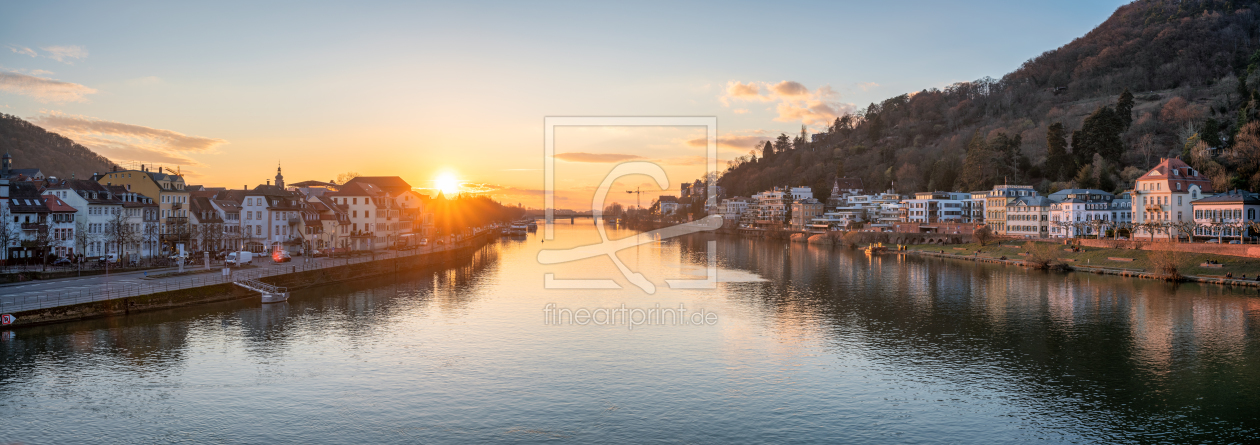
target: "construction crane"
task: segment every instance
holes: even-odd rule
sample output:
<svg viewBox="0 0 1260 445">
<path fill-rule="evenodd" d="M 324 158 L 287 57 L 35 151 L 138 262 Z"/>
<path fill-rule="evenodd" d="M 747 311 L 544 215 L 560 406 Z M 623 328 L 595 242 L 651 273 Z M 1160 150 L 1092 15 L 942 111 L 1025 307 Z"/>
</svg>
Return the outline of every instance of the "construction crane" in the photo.
<svg viewBox="0 0 1260 445">
<path fill-rule="evenodd" d="M 641 193 L 644 193 L 639 188 L 638 186 L 634 191 L 626 191 L 626 193 L 631 194 L 635 194 L 636 196 L 636 208 L 641 208 L 640 197 L 641 199 Z"/>
</svg>

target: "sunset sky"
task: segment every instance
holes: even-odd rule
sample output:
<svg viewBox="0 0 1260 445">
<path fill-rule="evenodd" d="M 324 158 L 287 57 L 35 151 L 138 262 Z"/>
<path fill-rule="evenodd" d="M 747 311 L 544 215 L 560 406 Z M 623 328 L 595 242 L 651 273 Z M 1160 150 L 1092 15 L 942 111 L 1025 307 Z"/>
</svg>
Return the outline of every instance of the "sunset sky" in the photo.
<svg viewBox="0 0 1260 445">
<path fill-rule="evenodd" d="M 190 183 L 237 188 L 270 180 L 279 161 L 288 181 L 332 179 L 345 172 L 401 176 L 416 187 L 431 187 L 441 174 L 454 175 L 466 188 L 530 206 L 541 206 L 544 116 L 717 116 L 721 163 L 780 133 L 798 134 L 802 123 L 819 130 L 838 113 L 899 94 L 1007 73 L 1026 60 L 1090 31 L 1123 3 L 1119 1 L 1014 2 L 872 2 L 782 3 L 778 4 L 638 2 L 613 5 L 549 2 L 431 4 L 389 3 L 212 3 L 190 4 L 7 2 L 0 7 L 0 112 L 15 115 L 73 139 L 118 162 L 181 166 Z M 589 207 L 590 192 L 614 162 L 631 159 L 656 160 L 666 166 L 676 195 L 678 182 L 699 178 L 703 128 L 623 129 L 568 129 L 557 132 L 559 207 Z M 619 184 L 627 188 L 649 184 L 646 178 Z M 627 204 L 634 196 L 613 194 Z"/>
</svg>

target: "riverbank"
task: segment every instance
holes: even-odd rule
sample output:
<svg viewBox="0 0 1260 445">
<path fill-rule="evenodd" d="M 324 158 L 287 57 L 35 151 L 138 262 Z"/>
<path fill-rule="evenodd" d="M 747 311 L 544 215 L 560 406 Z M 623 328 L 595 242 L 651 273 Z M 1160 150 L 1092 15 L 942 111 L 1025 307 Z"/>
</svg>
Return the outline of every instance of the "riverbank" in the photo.
<svg viewBox="0 0 1260 445">
<path fill-rule="evenodd" d="M 230 282 L 213 282 L 205 285 L 83 303 L 17 312 L 12 313 L 18 321 L 3 328 L 8 329 L 127 314 L 138 312 L 175 308 L 245 298 L 257 298 L 258 294 L 242 288 Z M 462 245 L 448 250 L 418 255 L 390 258 L 316 269 L 303 270 L 257 278 L 261 281 L 293 291 L 327 285 L 427 269 L 450 267 L 472 258 L 480 248 L 496 238 L 491 232 L 465 240 Z"/>
<path fill-rule="evenodd" d="M 1161 275 L 1153 273 L 1150 255 L 1158 251 L 1093 247 L 1080 247 L 1074 251 L 1068 246 L 1054 243 L 1057 248 L 1054 263 L 1061 264 L 1065 270 L 1151 279 L 1164 279 Z M 1260 259 L 1238 257 L 1234 256 L 1187 252 L 1180 254 L 1178 270 L 1185 281 L 1190 281 L 1240 286 L 1260 287 Z M 949 245 L 907 245 L 905 251 L 889 253 L 905 253 L 925 256 L 1028 267 L 1023 260 L 1027 253 L 1023 246 L 1027 241 L 1006 241 L 982 246 L 976 243 Z"/>
</svg>

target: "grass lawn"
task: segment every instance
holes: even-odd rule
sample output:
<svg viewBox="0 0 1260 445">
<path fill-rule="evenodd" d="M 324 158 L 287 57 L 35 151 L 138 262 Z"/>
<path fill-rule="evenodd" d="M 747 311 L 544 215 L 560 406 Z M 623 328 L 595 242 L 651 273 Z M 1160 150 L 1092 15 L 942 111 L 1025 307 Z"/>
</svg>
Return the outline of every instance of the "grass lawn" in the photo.
<svg viewBox="0 0 1260 445">
<path fill-rule="evenodd" d="M 1066 264 L 1073 266 L 1088 266 L 1147 271 L 1150 267 L 1147 257 L 1150 251 L 1140 250 L 1082 247 L 1079 252 L 1059 251 L 1057 257 L 1063 259 L 1072 259 L 1076 261 L 1062 261 Z M 1234 278 L 1240 278 L 1244 273 L 1250 278 L 1260 275 L 1260 259 L 1220 255 L 1192 253 L 1182 253 L 1183 261 L 1180 270 L 1182 274 L 1201 276 L 1223 276 L 1227 273 L 1233 273 Z M 940 252 L 971 256 L 979 252 L 980 257 L 1022 259 L 1021 252 L 1025 252 L 1024 245 L 1027 241 L 1005 241 L 1001 243 L 990 243 L 982 248 L 976 243 L 940 246 L 936 245 L 909 245 L 908 250 Z M 1211 268 L 1199 266 L 1209 260 L 1214 260 L 1222 264 L 1222 268 Z M 1110 260 L 1109 257 L 1124 258 L 1133 258 L 1132 262 Z M 1057 241 L 1055 244 L 1065 249 L 1070 248 Z"/>
</svg>

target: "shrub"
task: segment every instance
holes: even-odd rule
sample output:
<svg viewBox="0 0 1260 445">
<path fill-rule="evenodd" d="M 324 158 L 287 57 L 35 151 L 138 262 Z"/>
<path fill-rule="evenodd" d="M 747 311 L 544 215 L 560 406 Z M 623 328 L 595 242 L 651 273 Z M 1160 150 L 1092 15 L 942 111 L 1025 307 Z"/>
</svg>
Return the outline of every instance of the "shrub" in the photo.
<svg viewBox="0 0 1260 445">
<path fill-rule="evenodd" d="M 1149 252 L 1147 257 L 1153 273 L 1158 277 L 1170 281 L 1179 281 L 1182 277 L 1179 272 L 1186 260 L 1186 256 L 1183 252 L 1172 250 L 1155 250 Z"/>
</svg>

